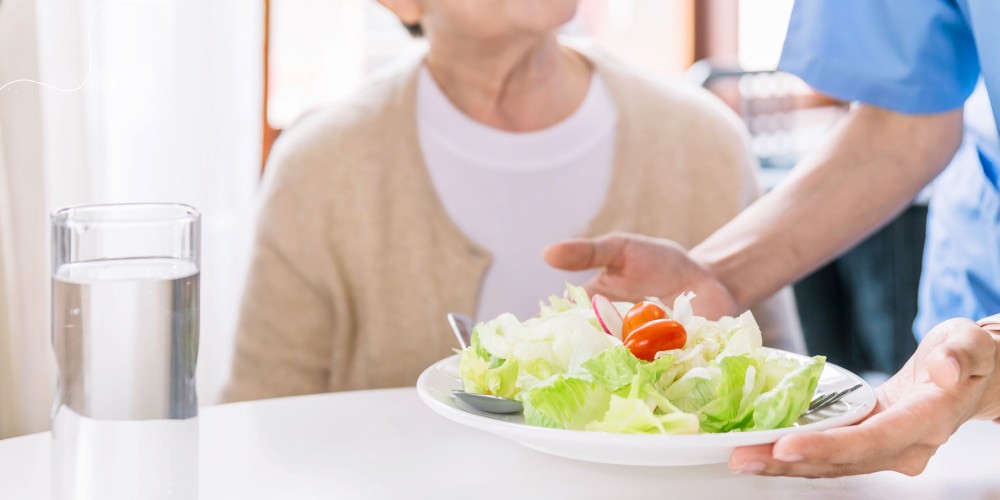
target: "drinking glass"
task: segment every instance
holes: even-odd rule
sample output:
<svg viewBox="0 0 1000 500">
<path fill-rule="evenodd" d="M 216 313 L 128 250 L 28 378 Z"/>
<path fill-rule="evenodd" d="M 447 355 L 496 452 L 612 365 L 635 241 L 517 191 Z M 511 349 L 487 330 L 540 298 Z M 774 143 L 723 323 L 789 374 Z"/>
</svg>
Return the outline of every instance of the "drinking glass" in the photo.
<svg viewBox="0 0 1000 500">
<path fill-rule="evenodd" d="M 80 205 L 52 213 L 52 340 L 58 366 L 58 383 L 52 417 L 54 498 L 61 500 L 186 499 L 197 498 L 198 470 L 198 429 L 195 372 L 199 335 L 199 264 L 200 214 L 193 207 L 177 204 Z"/>
</svg>

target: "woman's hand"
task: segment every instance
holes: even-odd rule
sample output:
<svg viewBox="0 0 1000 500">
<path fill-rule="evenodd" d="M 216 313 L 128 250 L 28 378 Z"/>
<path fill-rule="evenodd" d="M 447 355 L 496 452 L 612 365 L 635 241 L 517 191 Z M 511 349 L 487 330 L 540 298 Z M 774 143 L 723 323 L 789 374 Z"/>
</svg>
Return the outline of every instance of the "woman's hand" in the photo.
<svg viewBox="0 0 1000 500">
<path fill-rule="evenodd" d="M 731 315 L 740 312 L 729 290 L 703 266 L 692 259 L 684 248 L 672 241 L 622 233 L 613 233 L 594 239 L 569 240 L 552 245 L 545 249 L 544 256 L 547 262 L 554 267 L 566 270 L 582 270 L 592 268 L 603 268 L 597 276 L 583 285 L 590 294 L 599 293 L 615 300 L 637 301 L 650 296 L 657 297 L 670 306 L 677 296 L 688 291 L 694 291 L 697 296 L 695 304 L 699 314 L 713 319 L 725 315 Z"/>
<path fill-rule="evenodd" d="M 860 424 L 821 432 L 787 435 L 774 444 L 736 449 L 730 459 L 729 466 L 736 473 L 810 477 L 833 477 L 891 470 L 914 476 L 923 471 L 932 455 L 963 423 L 972 418 L 1000 418 L 1000 365 L 998 349 L 1000 337 L 987 330 L 994 328 L 984 319 L 981 327 L 969 320 L 956 319 L 943 323 L 930 332 L 901 371 L 878 389 L 878 403 L 870 416 Z"/>
</svg>

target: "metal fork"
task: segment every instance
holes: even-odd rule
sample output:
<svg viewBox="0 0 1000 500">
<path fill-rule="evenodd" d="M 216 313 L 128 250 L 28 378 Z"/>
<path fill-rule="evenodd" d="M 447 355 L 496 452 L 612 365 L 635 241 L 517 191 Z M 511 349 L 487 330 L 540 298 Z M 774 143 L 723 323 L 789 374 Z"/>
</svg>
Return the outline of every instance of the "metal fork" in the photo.
<svg viewBox="0 0 1000 500">
<path fill-rule="evenodd" d="M 827 407 L 839 401 L 849 394 L 861 388 L 864 384 L 858 384 L 842 391 L 831 393 L 820 393 L 815 396 L 811 402 L 807 410 L 802 415 L 806 415 Z"/>
</svg>

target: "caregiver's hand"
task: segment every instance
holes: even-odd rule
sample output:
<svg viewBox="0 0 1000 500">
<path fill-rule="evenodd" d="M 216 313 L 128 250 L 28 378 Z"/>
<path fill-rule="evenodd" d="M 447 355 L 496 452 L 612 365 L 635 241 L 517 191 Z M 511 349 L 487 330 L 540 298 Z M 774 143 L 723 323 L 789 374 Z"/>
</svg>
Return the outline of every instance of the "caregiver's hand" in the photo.
<svg viewBox="0 0 1000 500">
<path fill-rule="evenodd" d="M 547 247 L 544 251 L 544 258 L 551 266 L 566 270 L 581 270 L 593 268 L 603 268 L 597 276 L 583 285 L 590 294 L 599 293 L 615 300 L 637 301 L 649 296 L 658 297 L 668 305 L 672 304 L 677 295 L 689 291 L 697 293 L 696 306 L 699 313 L 711 318 L 739 313 L 730 291 L 707 268 L 693 260 L 685 249 L 673 241 L 623 233 L 613 233 L 594 239 L 582 239 L 565 241 Z"/>
<path fill-rule="evenodd" d="M 998 346 L 1000 338 L 969 320 L 955 319 L 940 324 L 927 335 L 913 356 L 900 371 L 878 389 L 878 403 L 870 416 L 858 425 L 818 432 L 787 435 L 773 445 L 739 448 L 731 455 L 729 466 L 735 473 L 812 477 L 832 477 L 890 470 L 912 475 L 922 472 L 933 454 L 963 423 L 972 418 L 995 419 L 1000 416 L 1000 369 Z"/>
</svg>

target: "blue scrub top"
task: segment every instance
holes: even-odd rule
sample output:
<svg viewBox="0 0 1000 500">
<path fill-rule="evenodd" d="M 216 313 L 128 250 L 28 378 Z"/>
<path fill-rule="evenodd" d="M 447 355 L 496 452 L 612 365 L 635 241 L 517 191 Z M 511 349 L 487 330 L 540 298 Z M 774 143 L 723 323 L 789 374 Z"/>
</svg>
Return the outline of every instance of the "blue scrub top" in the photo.
<svg viewBox="0 0 1000 500">
<path fill-rule="evenodd" d="M 990 97 L 995 127 L 1000 130 L 1000 0 L 798 0 L 794 7 L 779 68 L 795 74 L 818 90 L 841 100 L 862 102 L 902 113 L 917 114 L 938 113 L 962 107 L 981 77 Z M 997 188 L 1000 153 L 995 129 L 985 134 L 967 129 L 966 140 L 952 164 L 938 179 L 930 205 L 919 300 L 919 313 L 913 328 L 919 339 L 933 326 L 951 317 L 978 319 L 1000 311 L 1000 193 Z"/>
</svg>

